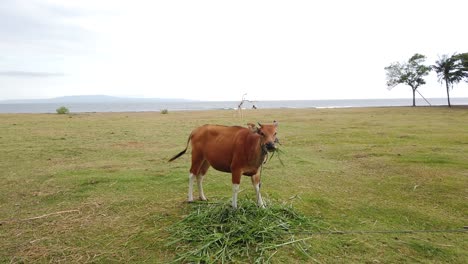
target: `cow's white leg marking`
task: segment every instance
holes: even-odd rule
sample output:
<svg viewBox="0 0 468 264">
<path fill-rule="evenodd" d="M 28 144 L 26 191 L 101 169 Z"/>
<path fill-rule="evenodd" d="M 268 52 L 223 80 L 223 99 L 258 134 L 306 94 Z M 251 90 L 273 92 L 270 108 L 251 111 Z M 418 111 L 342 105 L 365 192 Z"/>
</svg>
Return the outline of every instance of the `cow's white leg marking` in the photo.
<svg viewBox="0 0 468 264">
<path fill-rule="evenodd" d="M 233 184 L 232 188 L 233 192 L 232 201 L 232 207 L 235 209 L 237 209 L 237 198 L 239 190 L 239 184 Z"/>
<path fill-rule="evenodd" d="M 261 184 L 260 181 L 260 174 L 258 173 L 251 177 L 252 183 L 253 186 L 256 192 L 257 204 L 259 207 L 264 208 L 265 206 L 263 202 L 262 197 L 260 191 Z"/>
<path fill-rule="evenodd" d="M 196 176 L 194 174 L 190 173 L 189 176 L 189 183 L 188 198 L 188 202 L 192 202 L 193 200 L 193 183 L 194 179 Z"/>
<path fill-rule="evenodd" d="M 257 205 L 262 208 L 266 207 L 265 206 L 263 202 L 262 197 L 260 191 L 260 186 L 261 184 L 259 183 L 257 184 L 255 184 L 254 187 L 256 192 L 257 200 Z"/>
<path fill-rule="evenodd" d="M 199 195 L 200 200 L 204 201 L 208 200 L 207 199 L 204 194 L 203 189 L 202 183 L 204 175 L 200 175 L 198 176 L 197 177 L 197 183 L 198 187 Z"/>
</svg>

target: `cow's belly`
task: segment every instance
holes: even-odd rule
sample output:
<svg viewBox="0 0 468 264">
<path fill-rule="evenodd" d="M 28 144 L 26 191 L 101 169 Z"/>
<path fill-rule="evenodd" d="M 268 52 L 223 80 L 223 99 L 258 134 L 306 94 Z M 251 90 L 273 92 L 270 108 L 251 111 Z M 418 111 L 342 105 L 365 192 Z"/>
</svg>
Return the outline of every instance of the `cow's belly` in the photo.
<svg viewBox="0 0 468 264">
<path fill-rule="evenodd" d="M 212 158 L 206 157 L 206 159 L 213 168 L 219 171 L 225 172 L 228 173 L 232 172 L 233 169 L 238 170 L 240 170 L 243 175 L 251 176 L 255 175 L 258 171 L 259 168 L 254 166 L 248 165 L 233 164 L 232 159 L 228 158 L 222 159 L 218 156 L 216 158 Z"/>
<path fill-rule="evenodd" d="M 253 175 L 257 174 L 258 170 L 258 168 L 250 167 L 251 168 L 247 168 L 243 171 L 243 175 L 249 176 L 253 176 Z"/>
<path fill-rule="evenodd" d="M 231 155 L 223 155 L 218 152 L 213 152 L 215 153 L 205 153 L 205 158 L 213 168 L 219 171 L 226 172 L 231 172 Z"/>
<path fill-rule="evenodd" d="M 231 169 L 230 165 L 229 165 L 222 163 L 217 162 L 211 163 L 210 161 L 210 165 L 215 169 L 222 172 L 230 173 L 231 171 Z"/>
<path fill-rule="evenodd" d="M 210 163 L 210 165 L 216 170 L 228 173 L 232 172 L 231 165 L 231 164 L 224 163 L 218 162 Z M 243 167 L 239 168 L 243 175 L 250 176 L 257 174 L 258 170 L 258 168 L 254 167 Z"/>
</svg>

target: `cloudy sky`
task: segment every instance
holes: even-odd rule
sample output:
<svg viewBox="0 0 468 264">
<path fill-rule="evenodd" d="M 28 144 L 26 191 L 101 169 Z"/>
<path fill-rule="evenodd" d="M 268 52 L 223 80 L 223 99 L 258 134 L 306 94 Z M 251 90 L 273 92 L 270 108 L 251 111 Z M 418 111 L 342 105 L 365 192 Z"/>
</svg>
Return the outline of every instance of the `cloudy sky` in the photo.
<svg viewBox="0 0 468 264">
<path fill-rule="evenodd" d="M 251 100 L 379 98 L 410 98 L 412 93 L 409 87 L 399 86 L 390 91 L 386 89 L 384 67 L 395 61 L 404 61 L 417 52 L 427 56 L 427 63 L 431 64 L 442 55 L 468 51 L 468 41 L 466 13 L 468 1 L 395 0 L 389 1 L 342 0 L 326 1 L 241 1 L 192 1 L 110 1 L 88 0 L 73 1 L 65 0 L 0 0 L 0 99 L 48 98 L 69 95 L 103 94 L 117 96 L 177 98 L 204 100 L 239 100 L 245 92 Z M 445 91 L 434 74 L 427 77 L 428 84 L 418 89 L 425 97 L 445 97 Z M 457 85 L 452 92 L 452 97 L 468 97 L 468 84 Z"/>
</svg>

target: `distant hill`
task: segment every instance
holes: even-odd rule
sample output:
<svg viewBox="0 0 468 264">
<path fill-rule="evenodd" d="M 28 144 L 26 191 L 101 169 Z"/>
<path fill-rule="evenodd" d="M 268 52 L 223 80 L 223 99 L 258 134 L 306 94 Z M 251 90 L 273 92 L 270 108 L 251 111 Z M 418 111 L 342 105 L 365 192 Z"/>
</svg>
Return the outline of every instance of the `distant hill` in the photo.
<svg viewBox="0 0 468 264">
<path fill-rule="evenodd" d="M 36 103 L 102 103 L 125 102 L 187 102 L 192 100 L 173 98 L 136 98 L 122 97 L 118 97 L 103 95 L 79 95 L 75 96 L 66 96 L 47 99 L 31 99 L 9 100 L 0 100 L 0 104 L 13 104 Z"/>
</svg>

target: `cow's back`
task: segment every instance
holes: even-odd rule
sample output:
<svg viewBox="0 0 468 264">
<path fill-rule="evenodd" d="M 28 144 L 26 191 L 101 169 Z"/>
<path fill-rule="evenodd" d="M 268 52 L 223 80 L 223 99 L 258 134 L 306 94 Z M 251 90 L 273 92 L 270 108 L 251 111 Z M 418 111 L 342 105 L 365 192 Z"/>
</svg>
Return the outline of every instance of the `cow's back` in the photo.
<svg viewBox="0 0 468 264">
<path fill-rule="evenodd" d="M 205 125 L 200 127 L 199 127 L 193 131 L 191 136 L 192 150 L 192 159 L 202 159 L 208 161 L 213 168 L 220 171 L 227 172 L 231 172 L 231 164 L 234 154 L 235 156 L 238 138 L 247 133 L 249 133 L 249 129 L 238 126 Z"/>
</svg>

